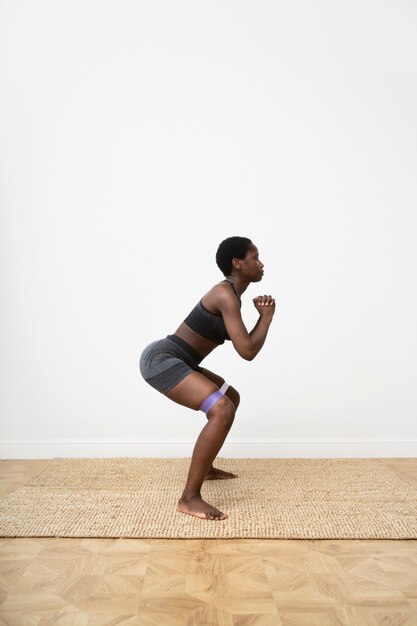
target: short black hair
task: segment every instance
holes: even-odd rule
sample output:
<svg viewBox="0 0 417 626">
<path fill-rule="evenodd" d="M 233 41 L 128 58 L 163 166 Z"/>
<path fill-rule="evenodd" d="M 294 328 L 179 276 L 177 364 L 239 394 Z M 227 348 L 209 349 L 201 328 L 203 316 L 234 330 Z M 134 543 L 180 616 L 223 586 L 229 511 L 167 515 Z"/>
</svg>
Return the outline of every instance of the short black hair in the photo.
<svg viewBox="0 0 417 626">
<path fill-rule="evenodd" d="M 222 241 L 219 246 L 216 253 L 216 262 L 222 273 L 226 276 L 230 275 L 232 268 L 232 259 L 235 258 L 244 259 L 250 246 L 253 245 L 251 240 L 249 238 L 237 236 L 232 236 Z"/>
</svg>

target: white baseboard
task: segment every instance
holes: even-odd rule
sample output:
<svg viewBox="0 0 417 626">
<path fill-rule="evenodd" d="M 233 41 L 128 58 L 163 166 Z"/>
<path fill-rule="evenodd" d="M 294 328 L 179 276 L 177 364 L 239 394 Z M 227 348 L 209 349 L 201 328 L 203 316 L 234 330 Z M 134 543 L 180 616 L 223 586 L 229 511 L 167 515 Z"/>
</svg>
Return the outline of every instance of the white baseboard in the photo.
<svg viewBox="0 0 417 626">
<path fill-rule="evenodd" d="M 56 440 L 39 441 L 3 440 L 0 444 L 0 459 L 6 460 L 64 458 L 109 458 L 122 457 L 145 458 L 190 458 L 196 441 L 159 441 L 85 440 L 74 441 Z M 417 441 L 406 442 L 400 441 L 263 441 L 250 440 L 246 441 L 226 441 L 217 456 L 227 458 L 413 458 L 417 457 Z"/>
</svg>

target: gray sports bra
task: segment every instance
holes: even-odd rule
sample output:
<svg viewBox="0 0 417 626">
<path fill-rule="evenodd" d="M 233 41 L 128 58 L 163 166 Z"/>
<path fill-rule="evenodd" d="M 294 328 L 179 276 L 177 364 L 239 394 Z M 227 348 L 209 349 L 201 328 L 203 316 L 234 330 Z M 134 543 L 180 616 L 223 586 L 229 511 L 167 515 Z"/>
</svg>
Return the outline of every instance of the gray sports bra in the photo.
<svg viewBox="0 0 417 626">
<path fill-rule="evenodd" d="M 184 322 L 194 331 L 205 338 L 214 342 L 219 345 L 224 343 L 225 340 L 230 340 L 221 314 L 215 314 L 207 310 L 203 305 L 201 299 L 185 319 Z M 241 300 L 232 281 L 228 278 L 221 282 L 227 282 L 232 286 L 241 307 Z"/>
</svg>

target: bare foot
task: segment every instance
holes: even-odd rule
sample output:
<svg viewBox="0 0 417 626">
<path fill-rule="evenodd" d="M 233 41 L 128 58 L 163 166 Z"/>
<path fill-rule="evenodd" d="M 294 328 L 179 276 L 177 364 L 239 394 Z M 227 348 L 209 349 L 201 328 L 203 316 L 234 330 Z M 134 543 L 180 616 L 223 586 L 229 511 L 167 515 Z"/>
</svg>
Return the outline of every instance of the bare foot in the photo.
<svg viewBox="0 0 417 626">
<path fill-rule="evenodd" d="M 177 510 L 178 511 L 192 515 L 203 519 L 218 520 L 225 520 L 228 516 L 206 502 L 200 497 L 197 496 L 186 500 L 182 498 L 178 501 Z"/>
<path fill-rule="evenodd" d="M 239 476 L 238 475 L 228 472 L 212 467 L 209 471 L 205 479 L 206 480 L 223 479 L 227 479 L 236 478 Z"/>
</svg>

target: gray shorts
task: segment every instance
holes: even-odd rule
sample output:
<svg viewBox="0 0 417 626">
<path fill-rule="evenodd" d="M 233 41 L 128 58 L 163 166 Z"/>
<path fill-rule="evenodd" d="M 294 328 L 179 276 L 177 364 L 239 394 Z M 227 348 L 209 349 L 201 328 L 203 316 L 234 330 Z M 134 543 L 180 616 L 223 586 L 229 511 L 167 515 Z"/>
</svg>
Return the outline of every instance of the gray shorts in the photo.
<svg viewBox="0 0 417 626">
<path fill-rule="evenodd" d="M 139 366 L 141 374 L 145 381 L 162 393 L 166 393 L 174 387 L 192 371 L 202 372 L 203 370 L 198 365 L 203 359 L 192 347 L 180 338 L 175 335 L 168 335 L 165 338 L 154 341 L 145 347 L 140 357 L 140 361 Z"/>
</svg>

